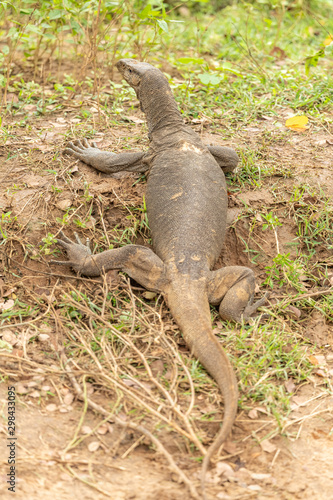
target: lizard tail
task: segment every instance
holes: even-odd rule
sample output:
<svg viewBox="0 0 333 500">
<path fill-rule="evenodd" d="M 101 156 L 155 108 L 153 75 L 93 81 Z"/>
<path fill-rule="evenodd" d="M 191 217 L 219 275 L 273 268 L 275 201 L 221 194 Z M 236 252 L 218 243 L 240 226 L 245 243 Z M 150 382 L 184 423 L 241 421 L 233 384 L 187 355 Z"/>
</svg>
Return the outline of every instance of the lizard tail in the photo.
<svg viewBox="0 0 333 500">
<path fill-rule="evenodd" d="M 207 367 L 206 369 L 215 379 L 221 391 L 224 402 L 224 413 L 222 426 L 211 445 L 208 449 L 203 461 L 201 471 L 201 488 L 203 500 L 206 500 L 205 485 L 205 481 L 206 475 L 210 461 L 213 456 L 227 439 L 230 434 L 237 413 L 238 401 L 238 392 L 236 376 L 226 355 L 219 344 L 219 355 L 221 366 L 219 377 L 215 377 Z"/>
<path fill-rule="evenodd" d="M 217 340 L 212 331 L 210 311 L 208 299 L 205 292 L 187 288 L 186 293 L 178 294 L 168 294 L 167 299 L 171 312 L 182 332 L 185 342 L 207 371 L 216 381 L 223 397 L 224 403 L 224 415 L 222 427 L 215 438 L 213 443 L 209 448 L 204 458 L 201 473 L 201 486 L 203 499 L 206 500 L 205 489 L 205 478 L 210 461 L 213 456 L 227 438 L 231 431 L 237 411 L 238 403 L 238 395 L 237 380 L 232 367 L 226 354 Z"/>
</svg>

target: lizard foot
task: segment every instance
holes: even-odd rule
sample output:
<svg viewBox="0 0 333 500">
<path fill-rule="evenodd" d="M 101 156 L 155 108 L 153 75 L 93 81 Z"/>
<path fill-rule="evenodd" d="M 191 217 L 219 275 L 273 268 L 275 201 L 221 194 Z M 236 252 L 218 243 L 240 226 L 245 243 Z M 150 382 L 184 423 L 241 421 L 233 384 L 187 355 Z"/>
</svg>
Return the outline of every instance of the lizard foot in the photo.
<svg viewBox="0 0 333 500">
<path fill-rule="evenodd" d="M 90 242 L 88 238 L 86 241 L 86 245 L 82 243 L 77 233 L 74 233 L 75 237 L 77 243 L 73 242 L 60 230 L 61 239 L 57 239 L 56 242 L 66 250 L 69 260 L 67 261 L 61 261 L 51 260 L 50 263 L 58 265 L 63 265 L 72 267 L 76 272 L 90 276 L 98 276 L 101 271 L 94 266 L 94 262 L 92 257 L 92 253 L 90 247 Z"/>
<path fill-rule="evenodd" d="M 254 303 L 253 302 L 253 297 L 252 299 L 245 309 L 242 316 L 243 320 L 247 320 L 253 314 L 257 311 L 257 309 L 266 303 L 266 301 L 270 294 L 269 292 L 266 292 L 264 296 L 260 299 Z"/>
<path fill-rule="evenodd" d="M 64 151 L 64 153 L 71 155 L 89 165 L 94 166 L 96 162 L 99 163 L 101 156 L 105 157 L 105 152 L 101 151 L 97 146 L 95 142 L 92 141 L 91 146 L 85 138 L 81 140 L 83 141 L 77 140 L 73 141 L 68 144 Z"/>
</svg>

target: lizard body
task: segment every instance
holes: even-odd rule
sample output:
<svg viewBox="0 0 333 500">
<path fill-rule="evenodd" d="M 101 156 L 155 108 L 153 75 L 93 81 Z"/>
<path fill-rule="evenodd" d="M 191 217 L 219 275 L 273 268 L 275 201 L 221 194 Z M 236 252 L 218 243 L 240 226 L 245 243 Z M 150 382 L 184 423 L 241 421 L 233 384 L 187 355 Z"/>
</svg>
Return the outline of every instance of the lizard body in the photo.
<svg viewBox="0 0 333 500">
<path fill-rule="evenodd" d="M 218 384 L 224 399 L 224 420 L 220 430 L 204 459 L 202 470 L 202 486 L 210 459 L 229 435 L 236 415 L 238 398 L 237 381 L 227 356 L 212 332 L 209 303 L 216 304 L 223 319 L 238 321 L 245 319 L 265 302 L 264 298 L 253 304 L 255 282 L 253 272 L 245 267 L 232 267 L 211 271 L 222 250 L 226 230 L 227 196 L 226 183 L 223 170 L 234 169 L 238 160 L 236 153 L 228 148 L 206 147 L 196 133 L 184 123 L 166 78 L 160 71 L 149 64 L 123 58 L 116 64 L 125 79 L 135 90 L 147 119 L 150 143 L 147 153 L 128 153 L 116 155 L 104 152 L 95 147 L 90 147 L 87 141 L 71 143 L 65 151 L 102 171 L 110 173 L 121 170 L 149 170 L 146 195 L 146 204 L 154 251 L 138 245 L 130 245 L 92 255 L 88 247 L 78 242 L 74 243 L 62 234 L 63 239 L 58 241 L 67 251 L 69 261 L 58 263 L 72 266 L 76 271 L 88 276 L 96 276 L 111 269 L 121 269 L 146 288 L 163 294 L 174 318 L 181 330 L 188 346 Z"/>
</svg>

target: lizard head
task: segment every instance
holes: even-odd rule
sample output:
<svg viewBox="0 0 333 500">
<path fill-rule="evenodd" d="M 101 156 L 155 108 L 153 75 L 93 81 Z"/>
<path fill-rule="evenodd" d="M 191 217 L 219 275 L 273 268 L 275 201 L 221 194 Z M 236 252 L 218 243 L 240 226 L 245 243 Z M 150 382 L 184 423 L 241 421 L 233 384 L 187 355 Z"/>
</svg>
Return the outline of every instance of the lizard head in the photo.
<svg viewBox="0 0 333 500">
<path fill-rule="evenodd" d="M 136 90 L 137 90 L 139 86 L 144 75 L 149 71 L 159 71 L 151 65 L 147 63 L 138 61 L 133 59 L 120 59 L 116 64 L 117 68 L 127 82 L 131 86 Z"/>
</svg>

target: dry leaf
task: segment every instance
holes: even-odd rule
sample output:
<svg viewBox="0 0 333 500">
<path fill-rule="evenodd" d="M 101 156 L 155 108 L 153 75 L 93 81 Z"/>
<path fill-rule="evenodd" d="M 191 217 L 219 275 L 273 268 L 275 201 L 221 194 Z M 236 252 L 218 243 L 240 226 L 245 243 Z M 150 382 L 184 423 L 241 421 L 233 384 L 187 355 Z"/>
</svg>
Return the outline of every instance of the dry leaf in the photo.
<svg viewBox="0 0 333 500">
<path fill-rule="evenodd" d="M 50 338 L 51 337 L 47 334 L 42 333 L 38 335 L 38 340 L 41 342 L 45 342 L 49 340 Z"/>
<path fill-rule="evenodd" d="M 71 207 L 72 201 L 71 199 L 63 199 L 65 200 L 61 200 L 56 204 L 57 208 L 61 209 L 61 210 L 65 211 L 69 208 Z"/>
<path fill-rule="evenodd" d="M 0 303 L 0 311 L 4 311 L 10 309 L 14 306 L 15 303 L 14 300 L 11 299 Z"/>
<path fill-rule="evenodd" d="M 2 340 L 6 342 L 7 342 L 13 346 L 17 344 L 18 343 L 18 339 L 14 333 L 10 330 L 6 330 L 8 329 L 2 331 Z"/>
<path fill-rule="evenodd" d="M 223 450 L 227 452 L 229 454 L 235 454 L 237 451 L 237 447 L 235 443 L 229 440 L 225 442 L 223 446 Z"/>
<path fill-rule="evenodd" d="M 34 398 L 39 398 L 40 396 L 40 392 L 36 390 L 32 392 L 29 394 L 29 395 Z"/>
<path fill-rule="evenodd" d="M 88 445 L 88 449 L 90 452 L 94 452 L 97 451 L 100 446 L 100 442 L 96 441 L 93 442 L 92 442 Z"/>
<path fill-rule="evenodd" d="M 316 356 L 312 355 L 310 355 L 309 357 L 308 355 L 308 360 L 311 364 L 315 365 L 319 365 L 320 364 Z"/>
<path fill-rule="evenodd" d="M 140 387 L 135 381 L 128 379 L 123 379 L 123 383 L 127 386 L 129 387 L 133 387 L 139 389 Z"/>
<path fill-rule="evenodd" d="M 263 451 L 268 452 L 266 453 L 271 453 L 275 452 L 277 448 L 276 445 L 275 445 L 268 440 L 265 440 L 261 442 L 260 445 Z"/>
<path fill-rule="evenodd" d="M 97 433 L 101 435 L 103 435 L 107 433 L 108 431 L 108 426 L 105 424 L 101 425 L 97 430 Z"/>
<path fill-rule="evenodd" d="M 278 59 L 281 60 L 286 58 L 287 56 L 286 52 L 284 50 L 277 46 L 274 46 L 272 50 L 270 51 L 270 55 L 274 56 Z"/>
<path fill-rule="evenodd" d="M 29 390 L 26 386 L 21 383 L 18 383 L 16 387 L 16 392 L 19 394 L 26 394 L 30 391 Z"/>
<path fill-rule="evenodd" d="M 162 360 L 154 360 L 150 365 L 151 370 L 154 377 L 158 377 L 163 373 L 164 369 L 164 364 Z"/>
<path fill-rule="evenodd" d="M 320 365 L 326 365 L 327 363 L 326 364 L 326 359 L 324 355 L 318 355 L 318 354 L 315 356 L 317 360 Z"/>
<path fill-rule="evenodd" d="M 237 471 L 235 472 L 235 476 L 240 480 L 243 482 L 247 482 L 251 478 L 251 474 L 252 474 L 249 470 L 244 467 L 242 467 Z"/>
<path fill-rule="evenodd" d="M 69 405 L 73 402 L 74 398 L 74 395 L 71 393 L 69 393 L 64 396 L 63 401 L 65 405 Z"/>
<path fill-rule="evenodd" d="M 252 419 L 257 419 L 258 417 L 258 411 L 255 409 L 251 409 L 248 414 L 248 417 Z"/>
<path fill-rule="evenodd" d="M 35 387 L 39 385 L 38 382 L 34 381 L 30 381 L 26 383 L 26 386 L 32 388 L 30 387 Z"/>
<path fill-rule="evenodd" d="M 126 119 L 133 122 L 133 123 L 140 124 L 141 124 L 146 122 L 142 119 L 132 115 L 131 116 L 127 116 Z"/>
<path fill-rule="evenodd" d="M 114 287 L 118 287 L 116 286 L 122 282 L 121 277 L 119 274 L 118 270 L 111 270 L 106 273 L 106 283 Z"/>
<path fill-rule="evenodd" d="M 284 385 L 287 391 L 287 392 L 292 393 L 295 391 L 296 387 L 292 379 L 288 379 L 285 383 L 284 381 Z"/>
<path fill-rule="evenodd" d="M 56 411 L 58 407 L 56 404 L 51 404 L 47 405 L 45 409 L 47 410 L 45 411 L 51 412 L 49 413 Z"/>
<path fill-rule="evenodd" d="M 290 118 L 286 120 L 285 125 L 287 127 L 293 130 L 302 131 L 306 130 L 307 129 L 306 124 L 308 123 L 308 119 L 306 116 L 302 115 L 300 116 L 295 116 Z"/>
<path fill-rule="evenodd" d="M 231 466 L 228 464 L 224 462 L 218 462 L 216 465 L 216 474 L 219 476 L 223 476 L 227 478 L 235 475 L 235 473 Z"/>
<path fill-rule="evenodd" d="M 156 297 L 157 295 L 157 293 L 149 291 L 146 291 L 142 293 L 143 297 L 149 300 L 150 300 Z"/>
<path fill-rule="evenodd" d="M 91 427 L 87 426 L 82 426 L 81 431 L 82 433 L 88 435 L 86 434 L 91 434 L 92 432 L 92 431 Z"/>
<path fill-rule="evenodd" d="M 93 394 L 94 392 L 94 388 L 92 384 L 90 383 L 86 383 L 87 391 L 87 395 L 89 395 L 89 396 Z"/>
<path fill-rule="evenodd" d="M 301 316 L 301 311 L 297 308 L 294 306 L 289 305 L 285 310 L 285 314 L 292 318 L 297 319 L 299 319 Z"/>
</svg>

